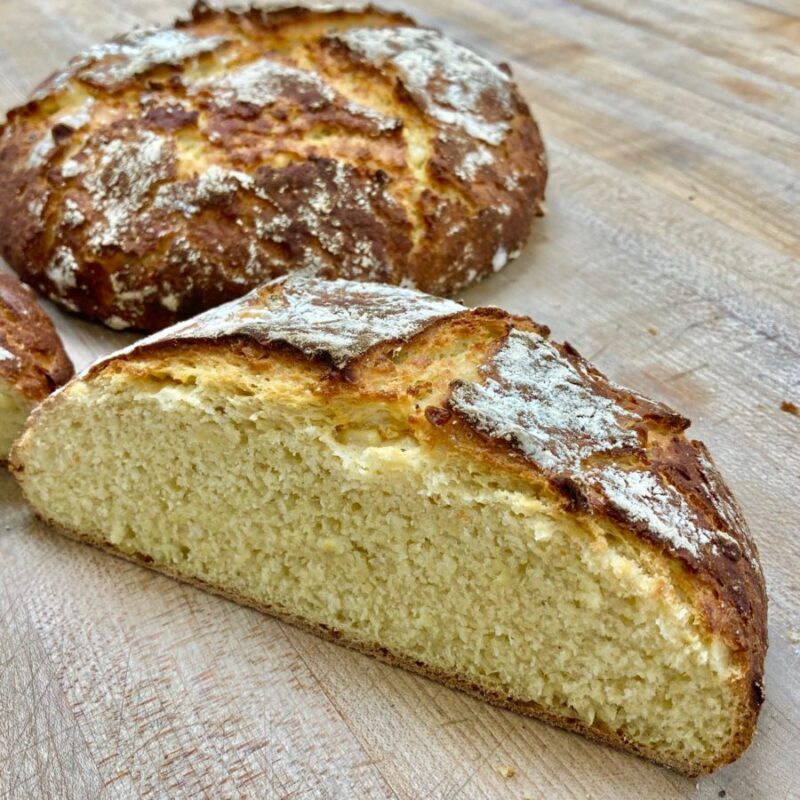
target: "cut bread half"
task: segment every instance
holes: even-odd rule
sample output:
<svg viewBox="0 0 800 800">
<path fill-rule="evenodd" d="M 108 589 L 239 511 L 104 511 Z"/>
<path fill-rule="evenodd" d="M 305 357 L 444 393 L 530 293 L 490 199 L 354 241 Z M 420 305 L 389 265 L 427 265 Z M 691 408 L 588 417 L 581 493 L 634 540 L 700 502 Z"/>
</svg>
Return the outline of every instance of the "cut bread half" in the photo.
<svg viewBox="0 0 800 800">
<path fill-rule="evenodd" d="M 694 776 L 737 758 L 750 742 L 759 708 L 766 639 L 766 599 L 757 554 L 740 514 L 702 445 L 685 438 L 686 419 L 609 381 L 568 346 L 550 342 L 545 328 L 495 309 L 473 309 L 397 287 L 293 277 L 142 341 L 94 366 L 37 409 L 11 455 L 13 469 L 36 513 L 65 533 L 493 702 L 624 748 Z"/>
</svg>

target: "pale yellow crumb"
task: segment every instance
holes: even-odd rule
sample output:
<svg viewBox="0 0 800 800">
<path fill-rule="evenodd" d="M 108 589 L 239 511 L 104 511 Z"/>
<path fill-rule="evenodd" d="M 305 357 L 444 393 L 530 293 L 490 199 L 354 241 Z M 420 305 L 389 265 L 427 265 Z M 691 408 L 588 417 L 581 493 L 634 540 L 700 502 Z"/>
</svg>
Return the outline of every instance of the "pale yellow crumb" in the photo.
<svg viewBox="0 0 800 800">
<path fill-rule="evenodd" d="M 462 676 L 492 693 L 541 706 L 556 717 L 610 729 L 676 763 L 709 763 L 727 747 L 738 718 L 738 666 L 724 641 L 713 638 L 695 620 L 693 600 L 666 580 L 666 568 L 610 526 L 595 529 L 519 479 L 427 441 L 410 422 L 407 404 L 330 398 L 320 403 L 314 391 L 317 379 L 310 368 L 276 358 L 252 365 L 223 351 L 208 350 L 126 362 L 126 370 L 104 370 L 87 382 L 73 384 L 41 413 L 20 444 L 26 494 L 35 509 L 59 525 L 160 569 L 217 588 L 262 608 L 285 609 L 315 627 L 338 630 L 345 641 L 385 649 L 433 670 Z M 470 351 L 452 345 L 452 374 L 463 374 Z M 417 382 L 434 373 L 399 363 Z M 518 774 L 514 766 L 493 767 L 506 779 Z"/>
<path fill-rule="evenodd" d="M 658 333 L 658 328 L 654 325 L 649 325 L 646 330 L 649 334 L 653 335 L 657 335 Z"/>
</svg>

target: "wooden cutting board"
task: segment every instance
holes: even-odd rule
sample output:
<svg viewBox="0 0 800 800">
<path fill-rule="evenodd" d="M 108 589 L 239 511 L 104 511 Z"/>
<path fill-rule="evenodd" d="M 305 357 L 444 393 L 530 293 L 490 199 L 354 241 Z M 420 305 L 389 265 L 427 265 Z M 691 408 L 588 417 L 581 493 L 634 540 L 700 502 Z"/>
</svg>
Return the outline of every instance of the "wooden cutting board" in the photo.
<svg viewBox="0 0 800 800">
<path fill-rule="evenodd" d="M 691 417 L 741 501 L 761 550 L 771 600 L 767 695 L 754 745 L 740 762 L 697 782 L 467 697 L 299 632 L 291 627 L 53 535 L 31 518 L 12 479 L 0 475 L 0 797 L 4 798 L 441 798 L 800 798 L 800 418 L 780 409 L 783 400 L 800 404 L 800 11 L 797 1 L 683 0 L 624 3 L 611 0 L 418 0 L 402 4 L 410 14 L 509 64 L 542 125 L 552 163 L 547 212 L 519 260 L 466 295 L 467 303 L 495 303 L 533 316 L 594 360 L 615 379 L 668 402 Z M 8 108 L 78 49 L 142 22 L 169 22 L 183 4 L 161 0 L 0 0 L 0 106 Z M 77 366 L 132 340 L 52 310 Z"/>
</svg>

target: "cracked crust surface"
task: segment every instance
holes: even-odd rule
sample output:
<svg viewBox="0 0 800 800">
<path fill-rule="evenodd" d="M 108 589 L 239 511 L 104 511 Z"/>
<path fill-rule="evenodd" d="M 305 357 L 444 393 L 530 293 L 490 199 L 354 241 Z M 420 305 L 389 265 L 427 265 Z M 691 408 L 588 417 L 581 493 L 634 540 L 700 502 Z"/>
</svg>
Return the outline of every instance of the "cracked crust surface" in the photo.
<svg viewBox="0 0 800 800">
<path fill-rule="evenodd" d="M 405 16 L 370 7 L 320 11 L 303 8 L 218 10 L 198 3 L 189 18 L 168 29 L 144 29 L 86 51 L 39 87 L 26 104 L 10 111 L 0 134 L 0 243 L 4 258 L 33 286 L 66 307 L 115 328 L 158 329 L 240 295 L 269 278 L 298 270 L 323 276 L 403 284 L 444 296 L 503 267 L 522 247 L 543 199 L 547 165 L 538 129 L 507 71 Z"/>
<path fill-rule="evenodd" d="M 0 377 L 12 385 L 32 403 L 40 402 L 56 388 L 64 384 L 72 377 L 73 367 L 52 322 L 39 305 L 32 290 L 10 275 L 0 274 Z"/>
</svg>

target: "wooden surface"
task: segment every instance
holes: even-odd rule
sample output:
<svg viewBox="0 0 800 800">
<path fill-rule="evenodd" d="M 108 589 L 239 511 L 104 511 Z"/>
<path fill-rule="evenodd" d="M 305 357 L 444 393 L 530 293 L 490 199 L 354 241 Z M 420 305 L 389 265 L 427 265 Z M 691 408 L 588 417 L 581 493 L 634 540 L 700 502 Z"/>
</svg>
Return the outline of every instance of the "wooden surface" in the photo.
<svg viewBox="0 0 800 800">
<path fill-rule="evenodd" d="M 548 324 L 618 380 L 663 400 L 695 419 L 694 434 L 707 442 L 744 507 L 760 548 L 771 600 L 766 702 L 754 744 L 740 762 L 697 782 L 471 699 L 305 634 L 252 612 L 57 537 L 32 520 L 9 476 L 0 477 L 0 796 L 4 798 L 281 798 L 719 798 L 800 798 L 800 418 L 780 410 L 781 401 L 800 402 L 800 10 L 798 1 L 672 0 L 621 3 L 610 0 L 421 0 L 403 4 L 411 13 L 499 60 L 508 61 L 542 125 L 552 165 L 547 214 L 519 261 L 466 295 L 468 302 L 501 304 Z M 143 21 L 169 21 L 182 4 L 160 0 L 0 0 L 0 105 L 8 108 L 77 49 Z M 54 313 L 78 366 L 130 338 Z M 507 779 L 497 769 L 507 765 L 517 772 Z"/>
</svg>

